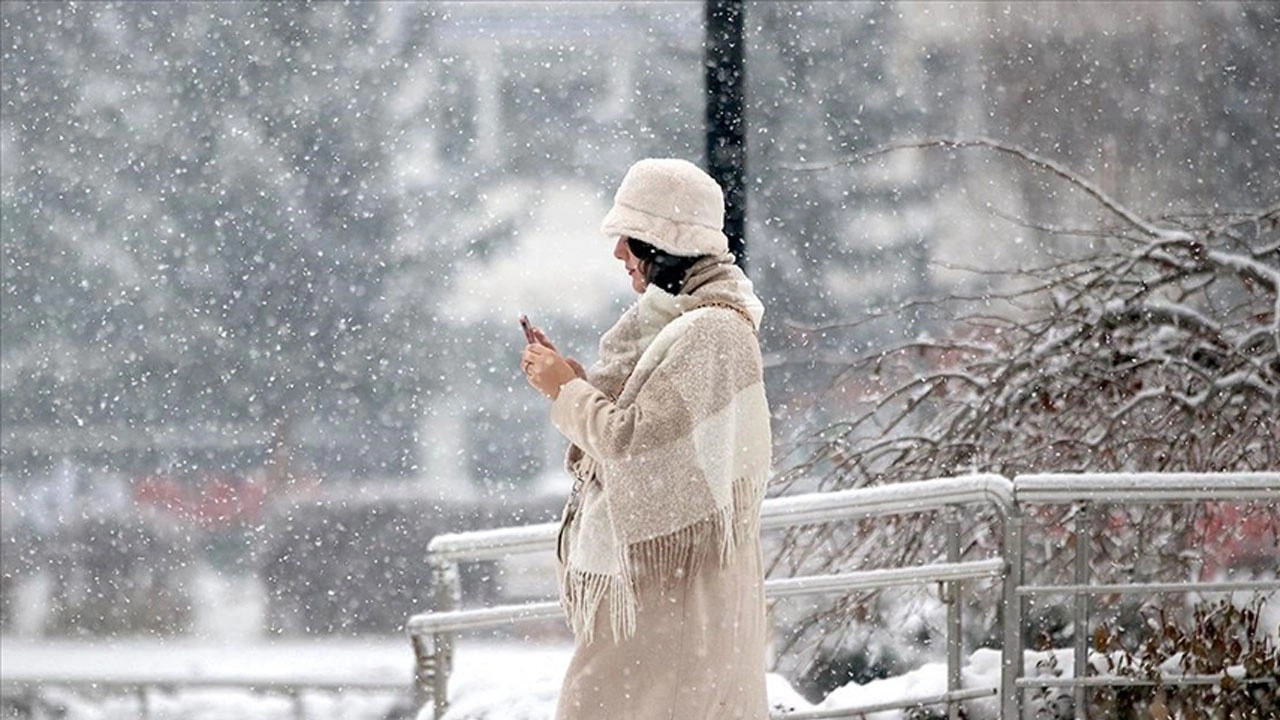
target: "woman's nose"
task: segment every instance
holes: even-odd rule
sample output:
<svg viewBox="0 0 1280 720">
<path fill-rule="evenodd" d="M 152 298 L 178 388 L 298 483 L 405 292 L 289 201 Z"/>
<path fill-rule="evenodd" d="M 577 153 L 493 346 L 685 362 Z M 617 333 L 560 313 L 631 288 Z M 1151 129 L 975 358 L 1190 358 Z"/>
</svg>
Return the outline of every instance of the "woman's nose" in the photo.
<svg viewBox="0 0 1280 720">
<path fill-rule="evenodd" d="M 625 260 L 624 247 L 625 239 L 620 237 L 616 242 L 613 254 L 616 259 Z"/>
</svg>

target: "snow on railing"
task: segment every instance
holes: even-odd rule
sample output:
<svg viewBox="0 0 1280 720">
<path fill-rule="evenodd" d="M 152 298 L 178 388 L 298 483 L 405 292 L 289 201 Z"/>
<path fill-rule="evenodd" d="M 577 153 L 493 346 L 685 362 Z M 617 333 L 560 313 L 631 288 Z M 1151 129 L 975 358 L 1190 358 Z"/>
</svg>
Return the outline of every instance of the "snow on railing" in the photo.
<svg viewBox="0 0 1280 720">
<path fill-rule="evenodd" d="M 559 523 L 541 523 L 541 524 L 458 533 L 437 534 L 428 544 L 428 553 L 434 558 L 441 560 L 467 559 L 473 561 L 502 559 L 510 555 L 553 549 Z"/>
<path fill-rule="evenodd" d="M 1236 473 L 1105 473 L 1083 474 L 1030 474 L 1018 476 L 1014 482 L 1014 493 L 1018 503 L 1043 504 L 1095 500 L 1140 503 L 1155 503 L 1215 500 L 1280 502 L 1280 472 L 1240 472 Z"/>
</svg>

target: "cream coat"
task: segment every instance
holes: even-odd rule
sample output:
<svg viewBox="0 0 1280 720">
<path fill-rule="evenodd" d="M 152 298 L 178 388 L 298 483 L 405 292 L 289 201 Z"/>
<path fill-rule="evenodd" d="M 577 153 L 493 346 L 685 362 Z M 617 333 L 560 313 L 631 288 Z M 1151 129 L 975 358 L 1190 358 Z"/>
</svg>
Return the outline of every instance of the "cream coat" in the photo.
<svg viewBox="0 0 1280 720">
<path fill-rule="evenodd" d="M 562 562 L 562 595 L 578 640 L 557 707 L 557 720 L 763 720 L 768 717 L 765 690 L 765 611 L 759 529 L 760 503 L 769 454 L 768 409 L 764 401 L 760 353 L 753 326 L 759 317 L 745 312 L 722 292 L 745 280 L 735 267 L 711 261 L 693 276 L 707 279 L 702 301 L 715 294 L 713 308 L 693 302 L 678 311 L 647 345 L 616 402 L 597 374 L 595 383 L 579 380 L 565 384 L 552 408 L 552 421 L 575 445 L 569 463 L 582 480 L 580 496 L 567 507 L 557 553 Z M 606 553 L 592 554 L 600 545 L 612 545 Z M 627 329 L 626 315 L 614 331 Z"/>
<path fill-rule="evenodd" d="M 766 622 L 759 539 L 738 545 L 730 564 L 705 563 L 690 581 L 663 588 L 654 583 L 640 585 L 636 634 L 616 642 L 609 631 L 610 619 L 606 610 L 596 614 L 594 640 L 577 644 L 565 677 L 555 716 L 557 720 L 765 720 L 768 716 L 765 683 Z"/>
</svg>

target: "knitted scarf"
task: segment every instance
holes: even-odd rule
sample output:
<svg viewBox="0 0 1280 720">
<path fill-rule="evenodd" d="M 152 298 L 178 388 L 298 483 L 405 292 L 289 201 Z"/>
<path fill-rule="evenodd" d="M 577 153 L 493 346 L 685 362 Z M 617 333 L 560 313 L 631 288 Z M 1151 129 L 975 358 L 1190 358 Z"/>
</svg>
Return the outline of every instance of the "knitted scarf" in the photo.
<svg viewBox="0 0 1280 720">
<path fill-rule="evenodd" d="M 758 534 L 760 509 L 771 460 L 771 438 L 759 347 L 755 337 L 763 309 L 745 276 L 727 255 L 703 259 L 691 269 L 682 294 L 674 297 L 652 285 L 600 340 L 600 357 L 585 379 L 566 383 L 552 409 L 552 422 L 572 442 L 565 463 L 578 482 L 566 508 L 562 537 L 569 541 L 560 584 L 561 600 L 574 633 L 589 642 L 598 608 L 608 601 L 614 639 L 634 634 L 638 583 L 656 582 L 665 585 L 693 575 L 708 556 L 727 562 L 740 542 Z"/>
</svg>

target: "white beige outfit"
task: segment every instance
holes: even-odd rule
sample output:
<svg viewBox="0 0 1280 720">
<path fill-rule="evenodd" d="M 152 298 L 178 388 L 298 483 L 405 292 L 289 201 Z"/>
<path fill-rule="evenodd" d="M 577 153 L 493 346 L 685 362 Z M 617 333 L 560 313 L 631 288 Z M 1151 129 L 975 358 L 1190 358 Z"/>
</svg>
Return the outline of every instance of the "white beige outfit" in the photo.
<svg viewBox="0 0 1280 720">
<path fill-rule="evenodd" d="M 771 459 L 771 437 L 757 334 L 762 308 L 749 282 L 727 254 L 705 257 L 691 269 L 682 294 L 673 296 L 651 286 L 600 341 L 600 361 L 582 378 L 565 384 L 552 407 L 552 423 L 572 442 L 567 465 L 580 482 L 566 509 L 559 550 L 562 562 L 561 599 L 578 641 L 557 709 L 557 720 L 762 720 L 768 716 L 765 694 L 765 615 L 758 519 Z"/>
</svg>

